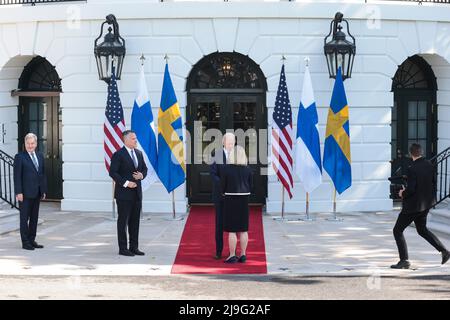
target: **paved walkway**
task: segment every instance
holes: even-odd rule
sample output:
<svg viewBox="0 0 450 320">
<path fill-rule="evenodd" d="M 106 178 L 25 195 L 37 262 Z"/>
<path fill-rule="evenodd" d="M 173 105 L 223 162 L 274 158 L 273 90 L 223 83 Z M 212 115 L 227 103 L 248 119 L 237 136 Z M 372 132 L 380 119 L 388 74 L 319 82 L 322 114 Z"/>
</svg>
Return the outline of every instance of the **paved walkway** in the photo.
<svg viewBox="0 0 450 320">
<path fill-rule="evenodd" d="M 126 257 L 117 255 L 116 222 L 106 213 L 61 212 L 56 204 L 45 204 L 40 217 L 44 220 L 38 229 L 38 242 L 45 245 L 45 249 L 30 251 L 21 250 L 20 236 L 17 231 L 0 236 L 0 275 L 83 275 L 102 276 L 117 275 L 128 276 L 151 275 L 169 275 L 186 220 L 178 221 L 167 221 L 168 214 L 145 215 L 141 221 L 140 234 L 140 249 L 146 252 L 146 256 Z M 414 228 L 409 228 L 406 233 L 413 270 L 389 270 L 389 264 L 397 262 L 397 251 L 391 231 L 398 212 L 384 212 L 382 213 L 360 213 L 340 215 L 345 220 L 341 222 L 326 221 L 330 214 L 316 215 L 317 220 L 312 222 L 290 221 L 275 221 L 272 216 L 264 215 L 264 223 L 268 268 L 268 273 L 274 275 L 445 275 L 450 274 L 450 265 L 440 266 L 441 256 L 427 242 L 417 235 Z M 440 237 L 445 244 L 450 248 L 450 238 Z M 247 255 L 251 260 L 251 247 Z M 213 229 L 210 234 L 213 238 Z"/>
</svg>

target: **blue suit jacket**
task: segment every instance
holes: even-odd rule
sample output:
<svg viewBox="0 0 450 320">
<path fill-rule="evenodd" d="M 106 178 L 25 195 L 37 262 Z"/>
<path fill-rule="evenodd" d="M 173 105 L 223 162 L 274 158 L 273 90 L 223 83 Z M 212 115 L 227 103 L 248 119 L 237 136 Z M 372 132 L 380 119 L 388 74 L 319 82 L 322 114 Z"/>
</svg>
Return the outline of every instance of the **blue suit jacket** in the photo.
<svg viewBox="0 0 450 320">
<path fill-rule="evenodd" d="M 48 192 L 47 182 L 44 159 L 42 153 L 38 152 L 35 153 L 39 164 L 39 170 L 37 171 L 30 156 L 26 150 L 17 154 L 16 155 L 14 161 L 14 184 L 15 194 L 23 194 L 25 198 L 30 198 L 35 199 L 41 197 Z"/>
<path fill-rule="evenodd" d="M 141 151 L 135 148 L 135 152 L 138 162 L 138 169 L 135 168 L 133 161 L 126 148 L 124 147 L 115 152 L 112 157 L 109 175 L 116 182 L 114 195 L 117 200 L 134 200 L 134 193 L 137 192 L 138 200 L 142 201 L 142 191 L 141 180 L 135 180 L 133 177 L 133 172 L 138 171 L 142 173 L 145 179 L 147 175 L 147 168 Z M 123 187 L 126 181 L 134 182 L 137 184 L 137 188 L 132 189 Z"/>
<path fill-rule="evenodd" d="M 223 198 L 221 190 L 221 185 L 220 181 L 221 171 L 222 167 L 226 164 L 226 156 L 224 151 L 222 149 L 222 163 L 217 163 L 218 158 L 217 160 L 214 154 L 215 161 L 211 164 L 210 169 L 210 174 L 212 181 L 212 199 L 214 203 L 220 202 Z"/>
</svg>

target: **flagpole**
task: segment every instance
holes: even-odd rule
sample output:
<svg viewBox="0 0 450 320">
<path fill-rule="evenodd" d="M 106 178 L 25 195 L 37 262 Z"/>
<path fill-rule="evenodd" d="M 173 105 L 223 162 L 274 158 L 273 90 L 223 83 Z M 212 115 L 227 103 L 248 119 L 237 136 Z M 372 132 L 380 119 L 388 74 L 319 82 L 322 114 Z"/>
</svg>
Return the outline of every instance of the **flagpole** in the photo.
<svg viewBox="0 0 450 320">
<path fill-rule="evenodd" d="M 310 217 L 309 210 L 309 192 L 306 192 L 306 209 L 305 207 L 306 218 L 301 220 L 305 221 L 314 221 L 314 219 Z"/>
<path fill-rule="evenodd" d="M 333 212 L 335 220 L 336 220 L 336 188 L 334 188 L 333 204 Z"/>
<path fill-rule="evenodd" d="M 282 196 L 281 194 L 282 199 L 281 206 L 281 216 L 274 217 L 273 220 L 280 221 L 284 221 L 286 220 L 284 216 L 284 204 L 285 206 L 284 199 L 284 194 L 285 192 L 284 187 L 281 183 Z M 280 181 L 279 179 L 278 181 Z"/>
<path fill-rule="evenodd" d="M 172 202 L 173 216 L 174 221 L 176 218 L 175 201 L 175 198 L 174 191 L 172 191 Z"/>
<path fill-rule="evenodd" d="M 306 192 L 306 211 L 305 209 L 306 213 L 306 217 L 309 221 L 309 194 L 310 193 Z"/>
<path fill-rule="evenodd" d="M 336 188 L 334 188 L 333 201 L 333 218 L 326 219 L 329 221 L 340 222 L 344 221 L 343 220 L 342 218 L 337 218 L 336 201 Z"/>
<path fill-rule="evenodd" d="M 180 221 L 184 219 L 184 216 L 176 217 L 175 200 L 175 190 L 174 190 L 171 192 L 172 196 L 172 217 L 170 218 L 166 218 L 163 220 L 170 221 Z"/>
</svg>

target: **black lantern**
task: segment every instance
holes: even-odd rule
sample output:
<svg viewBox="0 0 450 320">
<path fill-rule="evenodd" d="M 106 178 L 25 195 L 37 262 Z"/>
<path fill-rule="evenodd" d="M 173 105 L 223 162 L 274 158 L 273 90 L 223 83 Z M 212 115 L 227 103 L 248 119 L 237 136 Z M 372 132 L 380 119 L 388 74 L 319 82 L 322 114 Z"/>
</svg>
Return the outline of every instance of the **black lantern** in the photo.
<svg viewBox="0 0 450 320">
<path fill-rule="evenodd" d="M 330 78 L 336 78 L 338 68 L 341 67 L 342 76 L 344 80 L 351 77 L 354 59 L 356 51 L 355 38 L 350 33 L 348 21 L 343 18 L 343 13 L 337 12 L 334 19 L 330 24 L 330 31 L 324 40 L 324 51 L 327 61 Z M 346 35 L 342 30 L 341 24 L 343 20 L 346 24 L 348 33 L 353 40 L 353 42 L 346 40 Z M 327 39 L 332 33 L 332 39 L 327 43 Z"/>
<path fill-rule="evenodd" d="M 116 18 L 112 13 L 106 17 L 106 21 L 102 23 L 100 35 L 95 41 L 94 51 L 99 75 L 99 79 L 109 83 L 113 69 L 113 67 L 116 79 L 120 79 L 122 70 L 123 62 L 125 55 L 125 40 L 119 35 L 119 27 Z M 105 24 L 109 24 L 108 33 L 105 35 L 102 43 L 98 44 L 99 39 L 103 36 L 103 29 Z"/>
</svg>

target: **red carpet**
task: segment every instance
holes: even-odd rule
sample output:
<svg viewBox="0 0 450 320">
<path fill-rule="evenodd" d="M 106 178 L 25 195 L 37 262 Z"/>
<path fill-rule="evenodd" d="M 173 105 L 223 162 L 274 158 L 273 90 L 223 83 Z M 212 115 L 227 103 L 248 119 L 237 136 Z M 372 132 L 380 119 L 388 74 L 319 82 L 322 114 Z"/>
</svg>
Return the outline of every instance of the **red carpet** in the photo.
<svg viewBox="0 0 450 320">
<path fill-rule="evenodd" d="M 248 260 L 244 263 L 227 264 L 223 262 L 229 256 L 228 238 L 228 234 L 224 231 L 224 247 L 222 260 L 215 260 L 213 257 L 215 253 L 215 212 L 213 206 L 192 206 L 186 223 L 177 254 L 171 273 L 174 274 L 267 274 L 267 268 L 263 228 L 261 207 L 250 207 L 249 234 L 249 241 L 246 255 Z M 239 241 L 238 242 L 237 255 L 240 256 Z"/>
</svg>

